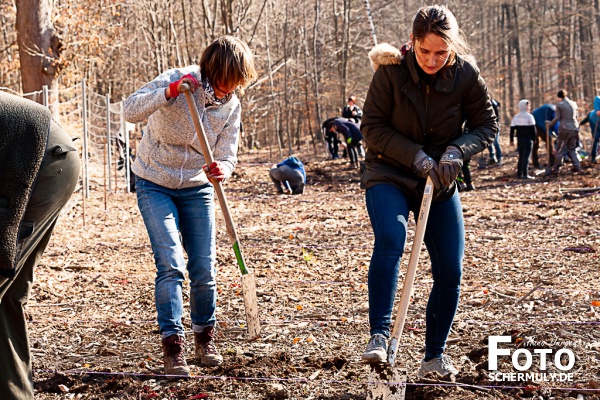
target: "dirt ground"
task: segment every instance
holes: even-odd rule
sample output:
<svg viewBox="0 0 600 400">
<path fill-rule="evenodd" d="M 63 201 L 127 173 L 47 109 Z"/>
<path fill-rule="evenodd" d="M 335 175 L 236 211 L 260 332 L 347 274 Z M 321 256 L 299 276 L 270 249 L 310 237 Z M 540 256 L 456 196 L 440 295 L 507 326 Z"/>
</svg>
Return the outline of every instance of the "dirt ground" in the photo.
<svg viewBox="0 0 600 400">
<path fill-rule="evenodd" d="M 255 272 L 263 333 L 259 340 L 247 341 L 239 275 L 218 208 L 218 344 L 225 361 L 221 367 L 201 368 L 194 364 L 192 344 L 186 352 L 194 377 L 175 381 L 164 379 L 153 292 L 154 272 L 153 256 L 134 195 L 120 191 L 106 195 L 96 183 L 84 205 L 81 191 L 77 192 L 62 215 L 50 245 L 36 271 L 36 280 L 27 310 L 32 344 L 36 399 L 366 399 L 370 370 L 359 361 L 368 339 L 367 275 L 373 237 L 357 170 L 348 170 L 344 160 L 324 161 L 306 155 L 308 180 L 306 193 L 301 196 L 276 195 L 268 176 L 268 152 L 244 153 L 233 177 L 225 187 L 247 263 Z M 600 167 L 583 161 L 583 171 L 572 175 L 567 164 L 556 177 L 545 178 L 541 169 L 534 181 L 516 180 L 516 151 L 506 153 L 503 165 L 478 169 L 477 160 L 471 161 L 476 191 L 461 193 L 466 229 L 466 252 L 461 300 L 446 352 L 461 371 L 455 383 L 436 380 L 419 381 L 415 375 L 424 351 L 424 312 L 431 282 L 427 252 L 423 250 L 406 327 L 400 343 L 397 368 L 406 370 L 406 399 L 562 399 L 600 399 L 600 336 L 598 312 L 600 305 L 600 191 L 575 191 L 571 189 L 600 187 Z M 572 382 L 489 381 L 487 340 L 490 335 L 510 335 L 513 341 L 502 348 L 551 348 L 550 361 L 558 349 L 569 348 L 575 357 Z M 517 372 L 508 356 L 499 357 L 499 372 Z M 534 354 L 531 372 L 539 372 L 539 354 Z M 409 253 L 403 258 L 398 300 Z M 409 247 L 415 226 L 411 218 Z M 562 372 L 551 366 L 546 372 Z"/>
</svg>

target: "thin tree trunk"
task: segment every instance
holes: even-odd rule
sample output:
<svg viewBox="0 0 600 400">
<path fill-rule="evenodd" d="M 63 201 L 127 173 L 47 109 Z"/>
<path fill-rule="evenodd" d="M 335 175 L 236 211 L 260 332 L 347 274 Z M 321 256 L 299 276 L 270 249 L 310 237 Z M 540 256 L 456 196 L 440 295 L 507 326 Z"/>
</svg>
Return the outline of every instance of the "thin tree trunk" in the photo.
<svg viewBox="0 0 600 400">
<path fill-rule="evenodd" d="M 317 157 L 317 146 L 314 133 L 313 131 L 311 114 L 310 110 L 309 91 L 310 78 L 309 77 L 310 73 L 309 70 L 308 57 L 309 53 L 308 48 L 308 41 L 306 31 L 307 31 L 306 16 L 306 0 L 304 0 L 303 15 L 303 20 L 304 24 L 303 31 L 304 62 L 304 87 L 305 103 L 307 115 L 306 119 L 308 123 L 308 127 L 311 138 L 312 144 L 313 144 L 314 156 Z M 317 126 L 321 126 L 318 120 L 317 122 Z"/>
<path fill-rule="evenodd" d="M 284 107 L 285 127 L 288 140 L 288 155 L 292 156 L 291 155 L 293 151 L 292 148 L 292 139 L 290 125 L 290 109 L 289 102 L 288 77 L 289 71 L 288 62 L 288 27 L 289 19 L 288 0 L 285 3 L 285 15 L 283 35 L 283 42 L 284 60 L 285 64 L 284 69 Z"/>
<path fill-rule="evenodd" d="M 513 37 L 515 53 L 515 61 L 517 72 L 517 76 L 519 91 L 519 96 L 521 99 L 526 97 L 525 87 L 523 75 L 523 62 L 521 57 L 520 46 L 520 37 L 519 20 L 517 10 L 516 0 L 513 0 L 512 9 L 513 9 L 514 23 Z"/>
<path fill-rule="evenodd" d="M 320 103 L 319 86 L 318 56 L 318 39 L 319 35 L 320 9 L 320 0 L 315 0 L 315 17 L 313 29 L 313 58 L 314 75 L 313 73 L 316 108 L 317 118 L 319 125 L 321 124 L 322 118 Z M 319 141 L 323 141 L 323 135 L 320 129 L 317 137 Z"/>
<path fill-rule="evenodd" d="M 375 46 L 378 44 L 374 25 L 369 0 L 365 0 L 365 5 L 367 16 L 368 21 L 371 33 L 371 35 L 373 42 Z"/>
<path fill-rule="evenodd" d="M 269 70 L 270 94 L 270 98 L 268 104 L 270 105 L 272 118 L 273 118 L 273 127 L 275 130 L 275 135 L 277 139 L 279 158 L 281 158 L 282 154 L 282 148 L 281 139 L 279 133 L 279 114 L 276 99 L 275 101 L 275 96 L 271 58 L 269 42 L 269 23 L 268 18 L 265 18 L 265 48 L 267 55 L 267 63 Z M 268 138 L 269 145 L 270 157 L 272 160 L 271 143 L 270 137 Z M 273 102 L 276 104 L 273 107 Z"/>
</svg>

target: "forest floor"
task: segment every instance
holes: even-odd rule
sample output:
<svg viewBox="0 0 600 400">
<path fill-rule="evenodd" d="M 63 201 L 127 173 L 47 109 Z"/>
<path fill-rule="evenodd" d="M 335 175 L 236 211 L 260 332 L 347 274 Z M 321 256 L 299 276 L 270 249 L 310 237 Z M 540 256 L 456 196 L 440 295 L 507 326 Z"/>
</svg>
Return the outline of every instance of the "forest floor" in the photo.
<svg viewBox="0 0 600 400">
<path fill-rule="evenodd" d="M 162 355 L 154 305 L 154 262 L 147 235 L 133 195 L 120 191 L 105 196 L 100 185 L 93 183 L 91 194 L 84 204 L 81 190 L 76 193 L 62 215 L 49 246 L 38 268 L 28 313 L 37 399 L 366 399 L 370 369 L 359 360 L 369 338 L 367 276 L 373 238 L 357 170 L 348 170 L 345 160 L 307 162 L 308 186 L 303 196 L 276 195 L 268 176 L 267 152 L 242 154 L 234 176 L 225 187 L 248 265 L 255 270 L 262 331 L 260 340 L 247 341 L 239 274 L 218 207 L 218 345 L 225 359 L 220 367 L 206 368 L 195 366 L 192 334 L 188 332 L 187 358 L 193 377 L 174 381 L 162 377 Z M 479 399 L 550 398 L 600 399 L 600 258 L 600 191 L 572 191 L 568 189 L 600 187 L 600 167 L 584 160 L 582 173 L 571 174 L 569 165 L 564 166 L 558 176 L 544 177 L 542 169 L 533 181 L 516 180 L 516 151 L 506 151 L 503 165 L 477 169 L 477 161 L 471 162 L 476 191 L 461 193 L 466 229 L 466 250 L 460 303 L 446 351 L 460 372 L 454 383 L 415 377 L 424 349 L 424 311 L 432 282 L 426 250 L 422 252 L 404 334 L 400 340 L 397 368 L 406 370 L 406 399 Z M 548 360 L 553 362 L 555 352 L 566 347 L 575 355 L 571 381 L 489 381 L 487 341 L 490 335 L 509 335 L 513 342 L 500 345 L 512 352 L 519 348 L 551 348 Z M 500 356 L 498 370 L 505 373 L 517 372 L 508 356 Z M 397 300 L 400 296 L 409 249 L 403 258 Z M 540 356 L 533 353 L 533 366 L 526 372 L 539 372 Z M 411 218 L 407 248 L 411 247 L 415 224 Z M 545 373 L 562 372 L 551 366 Z M 189 327 L 189 313 L 183 322 Z"/>
</svg>

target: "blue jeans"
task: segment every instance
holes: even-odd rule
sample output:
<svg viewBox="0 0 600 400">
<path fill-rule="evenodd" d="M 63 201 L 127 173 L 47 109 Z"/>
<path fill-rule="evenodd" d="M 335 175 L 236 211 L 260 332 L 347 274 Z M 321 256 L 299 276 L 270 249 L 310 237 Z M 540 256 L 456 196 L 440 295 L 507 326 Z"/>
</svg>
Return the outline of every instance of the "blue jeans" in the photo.
<svg viewBox="0 0 600 400">
<path fill-rule="evenodd" d="M 431 205 L 424 241 L 430 256 L 433 284 L 426 310 L 426 327 L 425 354 L 426 358 L 441 357 L 458 306 L 464 249 L 464 224 L 461 204 L 458 192 L 446 201 L 436 202 Z M 412 201 L 397 187 L 387 184 L 379 184 L 366 190 L 366 203 L 375 237 L 375 242 L 368 275 L 370 335 L 378 333 L 389 338 L 393 303 L 396 292 L 400 263 L 406 243 L 408 216 L 410 211 L 417 215 L 421 203 Z"/>
<path fill-rule="evenodd" d="M 502 150 L 499 141 L 499 133 L 498 133 L 495 138 L 493 142 L 488 148 L 489 155 L 491 159 L 495 159 L 498 163 L 502 161 Z"/>
<path fill-rule="evenodd" d="M 214 189 L 211 184 L 183 189 L 169 189 L 136 176 L 136 190 L 138 203 L 151 243 L 157 270 L 155 282 L 155 300 L 159 327 L 162 338 L 175 334 L 184 336 L 184 328 L 181 321 L 183 310 L 182 288 L 187 267 L 190 281 L 190 311 L 193 332 L 202 332 L 204 328 L 215 324 L 216 292 L 216 273 L 215 262 L 216 258 L 214 202 Z M 188 256 L 187 266 L 184 258 L 184 250 Z"/>
</svg>

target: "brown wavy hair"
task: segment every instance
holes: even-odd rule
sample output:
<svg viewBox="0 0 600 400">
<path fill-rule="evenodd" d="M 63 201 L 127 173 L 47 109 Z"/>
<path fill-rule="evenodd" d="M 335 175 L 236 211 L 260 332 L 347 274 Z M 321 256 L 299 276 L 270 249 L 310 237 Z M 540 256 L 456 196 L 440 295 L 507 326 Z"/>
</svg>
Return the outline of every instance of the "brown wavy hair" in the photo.
<svg viewBox="0 0 600 400">
<path fill-rule="evenodd" d="M 470 50 L 463 33 L 459 28 L 457 21 L 454 15 L 446 6 L 440 5 L 433 5 L 420 8 L 414 18 L 412 32 L 413 40 L 423 41 L 427 35 L 434 34 L 440 37 L 449 45 L 451 52 L 449 59 L 443 69 L 454 64 L 457 54 L 461 56 L 465 56 L 470 54 Z"/>
<path fill-rule="evenodd" d="M 254 65 L 254 56 L 246 43 L 240 39 L 229 35 L 225 35 L 218 38 L 209 45 L 203 52 L 200 61 L 201 74 L 206 77 L 212 85 L 234 84 L 236 87 L 245 88 L 253 81 L 257 79 L 257 72 Z"/>
</svg>

